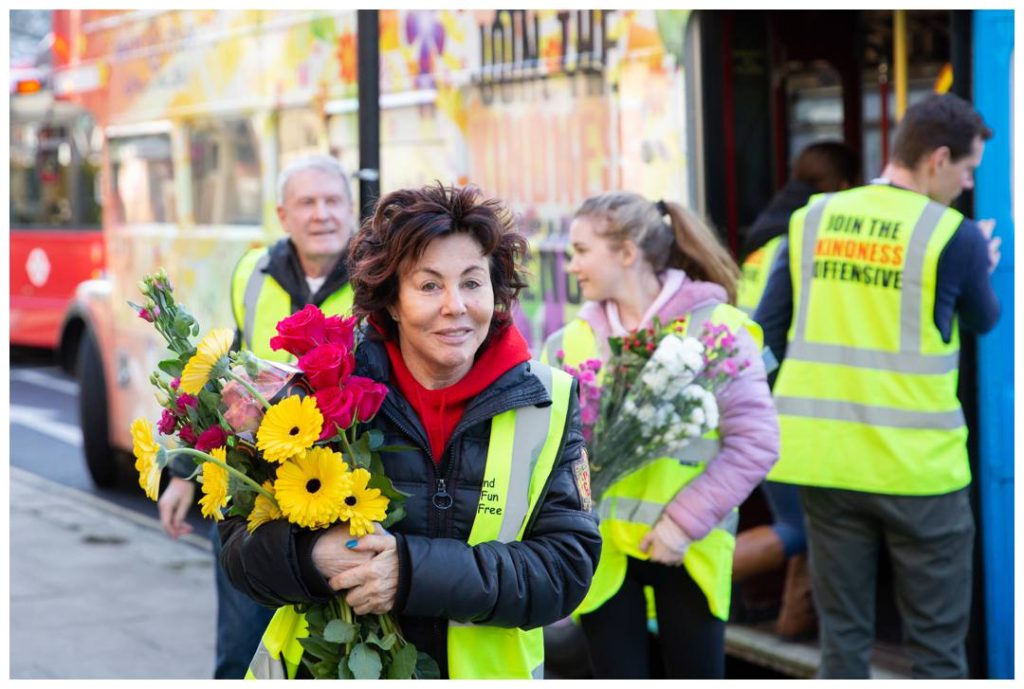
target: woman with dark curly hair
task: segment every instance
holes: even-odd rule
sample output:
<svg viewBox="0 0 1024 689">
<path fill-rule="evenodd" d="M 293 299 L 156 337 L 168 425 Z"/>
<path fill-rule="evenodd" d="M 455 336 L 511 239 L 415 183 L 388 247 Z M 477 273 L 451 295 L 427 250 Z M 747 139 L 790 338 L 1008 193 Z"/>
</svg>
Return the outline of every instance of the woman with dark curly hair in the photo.
<svg viewBox="0 0 1024 689">
<path fill-rule="evenodd" d="M 539 678 L 543 676 L 543 626 L 569 615 L 585 596 L 597 563 L 601 539 L 590 509 L 588 474 L 574 381 L 562 372 L 530 359 L 526 343 L 511 323 L 511 309 L 523 284 L 519 263 L 527 245 L 504 208 L 496 200 L 482 200 L 477 189 L 437 185 L 386 194 L 354 239 L 349 256 L 356 314 L 365 318 L 355 372 L 389 386 L 381 411 L 369 424 L 384 434 L 386 447 L 406 447 L 381 453 L 386 472 L 397 488 L 407 493 L 406 516 L 392 529 L 352 540 L 344 524 L 314 532 L 300 530 L 283 521 L 270 523 L 249 534 L 242 519 L 225 519 L 223 563 L 234 585 L 265 605 L 279 606 L 328 599 L 342 591 L 357 614 L 394 612 L 407 639 L 437 660 L 443 678 Z M 284 666 L 280 676 L 295 674 L 298 659 L 274 657 L 269 660 Z"/>
</svg>

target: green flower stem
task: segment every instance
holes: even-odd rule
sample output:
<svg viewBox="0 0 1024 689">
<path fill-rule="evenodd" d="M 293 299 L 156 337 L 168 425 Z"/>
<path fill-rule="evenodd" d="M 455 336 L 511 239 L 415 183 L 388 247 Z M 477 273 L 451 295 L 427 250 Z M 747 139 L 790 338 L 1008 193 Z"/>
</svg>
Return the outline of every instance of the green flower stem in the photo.
<svg viewBox="0 0 1024 689">
<path fill-rule="evenodd" d="M 343 447 L 344 453 L 348 456 L 350 460 L 354 463 L 354 457 L 351 445 L 346 435 L 346 431 L 342 431 L 338 436 L 340 439 Z"/>
<path fill-rule="evenodd" d="M 274 506 L 280 509 L 274 495 L 269 492 L 253 480 L 238 470 L 217 459 L 210 454 L 190 448 L 178 448 L 167 451 L 168 457 L 178 454 L 187 454 L 200 458 L 204 461 L 208 461 L 224 469 L 237 478 L 271 501 Z"/>
<path fill-rule="evenodd" d="M 243 378 L 231 371 L 229 367 L 225 367 L 225 376 L 238 382 L 244 387 L 263 405 L 265 409 L 270 409 L 272 405 L 247 381 Z"/>
</svg>

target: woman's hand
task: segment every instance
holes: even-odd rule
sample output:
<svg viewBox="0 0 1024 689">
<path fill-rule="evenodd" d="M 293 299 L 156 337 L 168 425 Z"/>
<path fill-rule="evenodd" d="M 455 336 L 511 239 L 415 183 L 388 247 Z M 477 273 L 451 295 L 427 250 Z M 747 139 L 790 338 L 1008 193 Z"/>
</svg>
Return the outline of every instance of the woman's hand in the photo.
<svg viewBox="0 0 1024 689">
<path fill-rule="evenodd" d="M 356 542 L 350 534 L 347 523 L 340 523 L 329 527 L 323 535 L 319 537 L 313 547 L 312 554 L 312 560 L 320 574 L 329 579 L 347 570 L 365 563 L 371 559 L 373 553 L 360 551 L 345 545 Z"/>
<path fill-rule="evenodd" d="M 335 590 L 349 589 L 346 600 L 357 615 L 388 613 L 393 607 L 397 590 L 399 564 L 397 554 L 396 539 L 378 526 L 381 533 L 362 537 L 352 550 L 361 554 L 372 555 L 368 562 L 346 570 L 329 579 L 329 584 Z"/>
<path fill-rule="evenodd" d="M 681 566 L 685 553 L 691 542 L 682 529 L 667 515 L 663 514 L 652 530 L 645 535 L 640 544 L 640 549 L 649 554 L 652 561 L 669 566 Z"/>
</svg>

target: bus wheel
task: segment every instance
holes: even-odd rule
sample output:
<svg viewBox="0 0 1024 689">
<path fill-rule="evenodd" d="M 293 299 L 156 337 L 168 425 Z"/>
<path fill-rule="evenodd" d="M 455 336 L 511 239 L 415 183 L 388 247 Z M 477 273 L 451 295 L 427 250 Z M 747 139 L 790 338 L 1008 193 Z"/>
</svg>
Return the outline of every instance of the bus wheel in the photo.
<svg viewBox="0 0 1024 689">
<path fill-rule="evenodd" d="M 79 413 L 86 464 L 93 481 L 99 487 L 113 487 L 117 482 L 117 460 L 109 439 L 107 394 L 101 355 L 96 337 L 92 330 L 87 328 L 82 335 L 79 348 L 76 368 L 79 385 Z"/>
</svg>

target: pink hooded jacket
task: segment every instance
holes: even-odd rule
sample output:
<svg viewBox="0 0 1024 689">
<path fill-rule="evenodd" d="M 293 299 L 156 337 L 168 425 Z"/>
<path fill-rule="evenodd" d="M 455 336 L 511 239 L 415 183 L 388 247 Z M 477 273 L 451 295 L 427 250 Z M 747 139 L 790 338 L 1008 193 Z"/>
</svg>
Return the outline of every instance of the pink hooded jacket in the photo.
<svg viewBox="0 0 1024 689">
<path fill-rule="evenodd" d="M 666 513 L 694 541 L 700 540 L 735 507 L 740 505 L 765 476 L 778 458 L 779 434 L 777 415 L 767 382 L 761 352 L 745 329 L 736 334 L 739 351 L 738 360 L 749 359 L 751 365 L 718 391 L 716 398 L 719 406 L 722 449 L 714 460 L 708 463 L 706 470 L 682 489 L 666 507 Z M 666 274 L 662 274 L 663 292 L 654 303 L 664 302 L 656 312 L 663 325 L 707 304 L 727 302 L 725 289 L 714 283 L 691 280 L 683 275 L 681 284 L 670 294 L 665 294 L 679 278 L 665 280 Z M 603 344 L 614 334 L 606 303 L 591 302 L 582 305 L 578 315 L 592 327 L 599 343 Z M 607 359 L 606 346 L 601 346 L 601 359 Z M 640 327 L 651 326 L 650 320 L 645 320 Z M 668 274 L 683 272 L 670 270 Z"/>
</svg>

